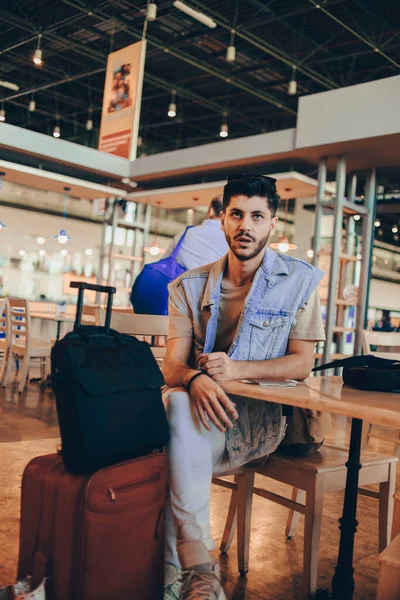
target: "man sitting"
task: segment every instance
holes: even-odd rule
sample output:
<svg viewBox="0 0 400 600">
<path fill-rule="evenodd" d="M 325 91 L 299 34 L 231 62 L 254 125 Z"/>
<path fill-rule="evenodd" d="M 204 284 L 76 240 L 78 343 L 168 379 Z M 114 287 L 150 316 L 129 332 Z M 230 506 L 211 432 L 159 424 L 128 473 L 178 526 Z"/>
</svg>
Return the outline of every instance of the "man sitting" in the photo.
<svg viewBox="0 0 400 600">
<path fill-rule="evenodd" d="M 305 262 L 270 250 L 266 245 L 277 224 L 276 212 L 279 200 L 274 179 L 262 176 L 241 176 L 230 179 L 224 189 L 221 226 L 229 246 L 228 254 L 216 262 L 184 273 L 170 285 L 169 330 L 164 371 L 165 382 L 169 387 L 165 395 L 171 435 L 167 450 L 170 467 L 170 501 L 167 508 L 166 529 L 166 578 L 165 599 L 172 600 L 225 600 L 218 572 L 209 552 L 214 546 L 210 531 L 209 508 L 212 475 L 227 472 L 256 459 L 265 458 L 277 448 L 284 435 L 286 418 L 282 416 L 282 405 L 227 396 L 217 382 L 236 379 L 301 380 L 308 376 L 313 365 L 315 341 L 324 339 L 318 293 L 314 291 L 324 274 Z"/>
</svg>

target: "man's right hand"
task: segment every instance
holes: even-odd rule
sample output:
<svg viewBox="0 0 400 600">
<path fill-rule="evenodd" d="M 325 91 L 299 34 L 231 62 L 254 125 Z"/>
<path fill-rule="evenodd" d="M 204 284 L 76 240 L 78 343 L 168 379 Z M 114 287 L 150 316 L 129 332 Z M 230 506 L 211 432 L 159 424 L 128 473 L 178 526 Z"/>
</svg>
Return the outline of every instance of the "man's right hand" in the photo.
<svg viewBox="0 0 400 600">
<path fill-rule="evenodd" d="M 233 426 L 232 419 L 236 420 L 238 416 L 235 406 L 220 386 L 212 379 L 208 375 L 204 374 L 195 378 L 190 386 L 190 396 L 194 403 L 200 420 L 205 428 L 211 432 L 210 421 L 222 432 L 227 428 L 231 429 Z M 231 420 L 225 411 L 232 417 Z"/>
</svg>

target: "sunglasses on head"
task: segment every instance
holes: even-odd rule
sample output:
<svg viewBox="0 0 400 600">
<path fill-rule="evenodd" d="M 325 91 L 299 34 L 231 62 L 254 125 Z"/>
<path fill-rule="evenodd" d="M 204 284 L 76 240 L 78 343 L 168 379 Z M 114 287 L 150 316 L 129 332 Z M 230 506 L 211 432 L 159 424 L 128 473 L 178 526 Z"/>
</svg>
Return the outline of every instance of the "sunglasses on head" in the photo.
<svg viewBox="0 0 400 600">
<path fill-rule="evenodd" d="M 227 176 L 227 182 L 234 181 L 234 180 L 252 178 L 256 177 L 261 178 L 267 181 L 272 184 L 275 184 L 277 180 L 274 178 L 262 175 L 248 174 L 232 174 Z"/>
</svg>

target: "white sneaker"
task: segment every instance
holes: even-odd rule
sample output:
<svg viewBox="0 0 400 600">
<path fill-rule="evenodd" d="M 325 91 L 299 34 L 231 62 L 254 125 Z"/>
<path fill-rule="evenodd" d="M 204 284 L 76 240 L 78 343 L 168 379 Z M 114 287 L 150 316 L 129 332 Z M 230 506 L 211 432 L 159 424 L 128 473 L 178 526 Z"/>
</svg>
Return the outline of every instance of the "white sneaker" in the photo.
<svg viewBox="0 0 400 600">
<path fill-rule="evenodd" d="M 11 598 L 15 600 L 45 600 L 45 581 L 42 582 L 39 587 L 34 590 L 31 589 L 31 578 L 29 577 L 14 585 L 3 588 L 0 589 L 0 600 L 5 600 Z"/>
<path fill-rule="evenodd" d="M 165 575 L 164 596 L 164 600 L 179 600 L 180 591 L 182 586 L 182 582 L 181 577 L 182 573 L 173 565 L 169 563 L 165 563 Z"/>
<path fill-rule="evenodd" d="M 219 568 L 218 568 L 210 563 L 208 569 L 206 564 L 195 567 L 182 573 L 183 578 L 183 582 L 179 598 L 179 600 L 227 600 L 219 578 Z"/>
</svg>

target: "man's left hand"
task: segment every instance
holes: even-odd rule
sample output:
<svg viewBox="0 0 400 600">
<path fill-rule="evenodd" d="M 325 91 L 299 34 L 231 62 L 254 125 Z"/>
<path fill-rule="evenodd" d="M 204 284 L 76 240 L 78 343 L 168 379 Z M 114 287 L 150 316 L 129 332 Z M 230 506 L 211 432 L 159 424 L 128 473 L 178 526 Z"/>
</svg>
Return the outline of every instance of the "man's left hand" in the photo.
<svg viewBox="0 0 400 600">
<path fill-rule="evenodd" d="M 235 369 L 235 361 L 231 360 L 225 352 L 215 352 L 213 353 L 204 354 L 200 356 L 198 367 L 205 372 L 215 381 L 233 380 L 238 378 L 237 363 Z"/>
</svg>

